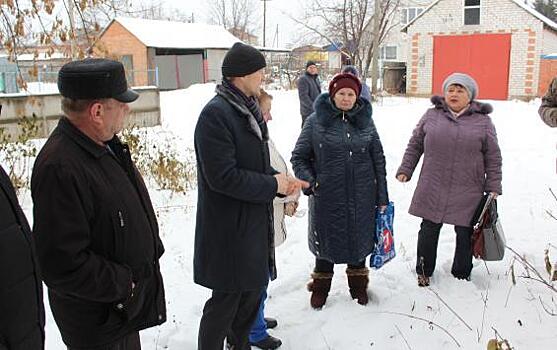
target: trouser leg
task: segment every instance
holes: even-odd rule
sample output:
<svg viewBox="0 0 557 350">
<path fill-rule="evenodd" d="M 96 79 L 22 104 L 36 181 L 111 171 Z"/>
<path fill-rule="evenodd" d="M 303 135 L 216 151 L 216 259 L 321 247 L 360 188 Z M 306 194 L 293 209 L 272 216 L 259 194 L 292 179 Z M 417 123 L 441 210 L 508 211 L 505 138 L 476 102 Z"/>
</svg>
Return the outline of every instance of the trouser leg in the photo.
<svg viewBox="0 0 557 350">
<path fill-rule="evenodd" d="M 443 223 L 434 223 L 428 220 L 424 219 L 421 224 L 420 230 L 418 234 L 417 252 L 416 271 L 417 275 L 423 275 L 429 277 L 432 275 L 436 264 L 437 250 L 439 238 L 439 234 Z"/>
<path fill-rule="evenodd" d="M 456 278 L 464 279 L 468 278 L 471 272 L 472 268 L 472 248 L 471 237 L 474 230 L 470 227 L 455 226 L 456 238 L 456 244 L 454 257 L 451 272 Z"/>
</svg>

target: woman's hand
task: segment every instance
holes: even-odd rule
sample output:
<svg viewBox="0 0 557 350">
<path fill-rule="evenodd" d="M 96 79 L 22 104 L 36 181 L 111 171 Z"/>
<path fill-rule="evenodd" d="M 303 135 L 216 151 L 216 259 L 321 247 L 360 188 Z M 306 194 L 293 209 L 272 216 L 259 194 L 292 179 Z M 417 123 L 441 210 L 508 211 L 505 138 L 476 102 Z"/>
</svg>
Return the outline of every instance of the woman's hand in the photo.
<svg viewBox="0 0 557 350">
<path fill-rule="evenodd" d="M 290 217 L 294 216 L 294 215 L 296 212 L 298 204 L 298 202 L 287 202 L 289 203 L 285 203 L 285 207 L 284 209 L 285 215 L 289 216 Z"/>
<path fill-rule="evenodd" d="M 380 207 L 379 205 L 380 212 L 383 213 L 384 213 L 387 207 L 387 205 L 381 205 Z"/>
<path fill-rule="evenodd" d="M 494 192 L 490 192 L 490 194 L 494 200 L 495 199 L 498 197 L 498 194 Z"/>
<path fill-rule="evenodd" d="M 408 181 L 408 179 L 407 175 L 403 174 L 400 174 L 396 176 L 396 177 L 398 181 L 403 183 Z"/>
</svg>

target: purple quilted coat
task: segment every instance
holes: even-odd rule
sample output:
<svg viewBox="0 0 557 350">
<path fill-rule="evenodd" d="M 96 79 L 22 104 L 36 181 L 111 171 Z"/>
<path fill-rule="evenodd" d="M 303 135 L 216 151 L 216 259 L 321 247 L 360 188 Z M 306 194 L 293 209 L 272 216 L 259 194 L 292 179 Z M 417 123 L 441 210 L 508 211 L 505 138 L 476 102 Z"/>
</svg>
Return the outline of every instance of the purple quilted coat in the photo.
<svg viewBox="0 0 557 350">
<path fill-rule="evenodd" d="M 442 96 L 434 96 L 431 100 L 434 106 L 425 113 L 414 130 L 397 173 L 404 174 L 410 179 L 423 153 L 424 156 L 422 168 L 409 211 L 412 215 L 426 219 L 436 223 L 443 223 L 461 226 L 471 226 L 470 222 L 476 208 L 484 192 L 494 192 L 502 195 L 502 159 L 495 128 L 488 114 L 493 111 L 492 105 L 473 101 L 465 112 L 456 119 L 449 110 Z"/>
</svg>

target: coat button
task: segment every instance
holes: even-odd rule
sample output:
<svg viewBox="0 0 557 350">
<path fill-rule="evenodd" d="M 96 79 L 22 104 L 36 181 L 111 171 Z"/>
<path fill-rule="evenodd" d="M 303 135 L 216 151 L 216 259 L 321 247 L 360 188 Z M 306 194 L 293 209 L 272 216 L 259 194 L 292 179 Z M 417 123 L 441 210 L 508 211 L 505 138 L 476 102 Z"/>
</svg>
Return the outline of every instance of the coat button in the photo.
<svg viewBox="0 0 557 350">
<path fill-rule="evenodd" d="M 319 242 L 317 241 L 314 242 L 316 243 L 314 244 L 319 245 Z"/>
<path fill-rule="evenodd" d="M 159 313 L 158 318 L 159 321 L 163 319 L 163 317 L 161 313 L 160 315 Z"/>
<path fill-rule="evenodd" d="M 117 309 L 119 310 L 123 310 L 124 306 L 122 303 L 118 303 L 116 306 Z"/>
</svg>

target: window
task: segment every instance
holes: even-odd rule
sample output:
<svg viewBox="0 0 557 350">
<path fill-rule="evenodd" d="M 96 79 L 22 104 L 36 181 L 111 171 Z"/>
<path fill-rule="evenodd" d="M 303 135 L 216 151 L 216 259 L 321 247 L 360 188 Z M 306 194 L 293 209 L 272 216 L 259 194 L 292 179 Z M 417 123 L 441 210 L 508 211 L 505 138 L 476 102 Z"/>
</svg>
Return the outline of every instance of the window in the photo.
<svg viewBox="0 0 557 350">
<path fill-rule="evenodd" d="M 396 60 L 397 58 L 397 46 L 388 45 L 390 46 L 385 46 L 381 47 L 380 58 L 384 60 Z"/>
<path fill-rule="evenodd" d="M 413 7 L 411 8 L 402 8 L 401 11 L 401 24 L 404 25 L 408 24 L 410 22 L 422 12 L 423 12 L 423 8 L 417 7 Z"/>
<path fill-rule="evenodd" d="M 482 0 L 464 0 L 464 25 L 479 25 L 480 23 L 480 1 Z"/>
</svg>

